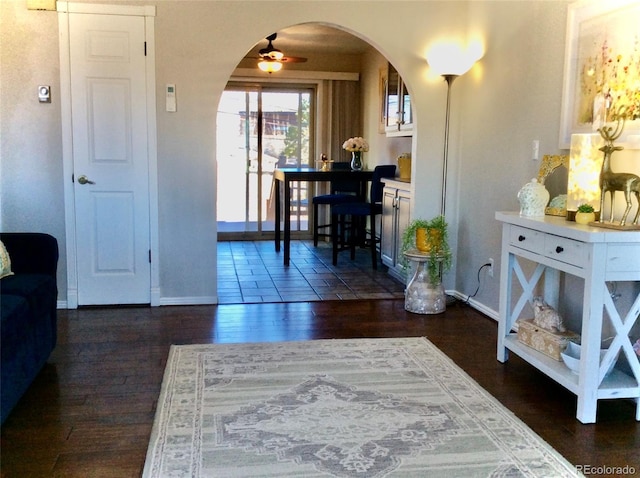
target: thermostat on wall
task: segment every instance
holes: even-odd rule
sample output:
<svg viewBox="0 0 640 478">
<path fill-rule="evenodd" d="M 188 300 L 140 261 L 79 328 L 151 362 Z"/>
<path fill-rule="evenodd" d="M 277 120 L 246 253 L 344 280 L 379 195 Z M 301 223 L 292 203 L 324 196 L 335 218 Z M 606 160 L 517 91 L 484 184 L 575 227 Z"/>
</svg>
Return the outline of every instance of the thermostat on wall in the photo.
<svg viewBox="0 0 640 478">
<path fill-rule="evenodd" d="M 166 84 L 166 112 L 176 112 L 177 109 L 176 98 L 175 84 Z"/>
<path fill-rule="evenodd" d="M 46 85 L 40 85 L 42 86 L 38 86 L 38 98 L 40 103 L 50 103 L 51 101 L 50 90 L 50 86 Z"/>
</svg>

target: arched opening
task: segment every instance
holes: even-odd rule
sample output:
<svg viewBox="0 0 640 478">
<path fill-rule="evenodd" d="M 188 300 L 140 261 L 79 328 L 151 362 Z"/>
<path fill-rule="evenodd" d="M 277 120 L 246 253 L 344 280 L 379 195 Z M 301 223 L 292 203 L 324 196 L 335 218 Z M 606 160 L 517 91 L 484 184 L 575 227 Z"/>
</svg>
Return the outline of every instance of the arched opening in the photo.
<svg viewBox="0 0 640 478">
<path fill-rule="evenodd" d="M 374 46 L 352 34 L 336 27 L 317 23 L 306 23 L 283 29 L 261 40 L 242 58 L 230 79 L 220 101 L 217 120 L 218 198 L 217 216 L 219 237 L 223 240 L 260 240 L 270 238 L 274 228 L 272 174 L 276 167 L 314 167 L 323 153 L 332 161 L 349 161 L 348 153 L 341 149 L 342 142 L 349 137 L 365 135 L 371 139 L 373 148 L 378 154 L 369 158 L 369 167 L 395 160 L 394 152 L 411 152 L 411 140 L 393 140 L 386 137 L 383 99 L 387 60 Z M 295 198 L 293 216 L 295 237 L 304 238 L 310 237 L 308 201 L 314 185 L 301 184 L 293 191 Z M 263 56 L 271 61 L 264 53 L 274 50 L 282 57 L 282 70 L 267 74 L 257 67 Z M 371 116 L 379 122 L 371 126 Z M 389 149 L 391 156 L 379 154 Z"/>
<path fill-rule="evenodd" d="M 404 282 L 383 268 L 372 269 L 370 249 L 359 250 L 355 261 L 346 260 L 332 268 L 331 242 L 322 242 L 316 246 L 313 240 L 313 195 L 327 193 L 327 182 L 310 183 L 302 181 L 292 186 L 291 220 L 292 258 L 290 264 L 274 248 L 275 206 L 273 172 L 276 167 L 318 167 L 321 154 L 326 154 L 331 161 L 350 163 L 351 153 L 342 149 L 345 139 L 361 135 L 369 141 L 370 151 L 365 156 L 365 170 L 381 164 L 397 164 L 398 156 L 412 151 L 412 136 L 409 130 L 391 132 L 385 116 L 387 79 L 390 68 L 389 60 L 372 44 L 334 25 L 307 23 L 278 30 L 271 44 L 287 57 L 294 56 L 305 60 L 284 63 L 282 70 L 268 74 L 259 69 L 260 50 L 268 47 L 268 39 L 259 40 L 237 65 L 221 97 L 220 105 L 232 105 L 230 109 L 219 108 L 217 137 L 218 189 L 217 205 L 218 221 L 218 303 L 271 302 L 288 302 L 375 297 L 392 299 L 404 297 Z M 323 208 L 321 219 L 329 221 L 328 208 Z M 276 105 L 276 98 L 285 98 L 289 103 Z M 225 117 L 234 119 L 231 124 L 224 126 Z M 381 232 L 379 216 L 376 229 Z M 259 139 L 258 131 L 266 134 Z M 237 196 L 229 198 L 230 191 Z"/>
</svg>

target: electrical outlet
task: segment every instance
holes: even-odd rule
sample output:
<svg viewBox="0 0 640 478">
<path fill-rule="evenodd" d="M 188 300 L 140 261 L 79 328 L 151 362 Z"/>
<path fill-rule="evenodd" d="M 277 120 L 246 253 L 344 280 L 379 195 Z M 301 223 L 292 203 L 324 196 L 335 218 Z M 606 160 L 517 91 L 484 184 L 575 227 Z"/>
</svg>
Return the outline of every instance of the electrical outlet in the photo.
<svg viewBox="0 0 640 478">
<path fill-rule="evenodd" d="M 489 258 L 488 260 L 489 266 L 488 273 L 487 271 L 488 276 L 493 277 L 494 275 L 494 260 L 493 258 Z"/>
</svg>

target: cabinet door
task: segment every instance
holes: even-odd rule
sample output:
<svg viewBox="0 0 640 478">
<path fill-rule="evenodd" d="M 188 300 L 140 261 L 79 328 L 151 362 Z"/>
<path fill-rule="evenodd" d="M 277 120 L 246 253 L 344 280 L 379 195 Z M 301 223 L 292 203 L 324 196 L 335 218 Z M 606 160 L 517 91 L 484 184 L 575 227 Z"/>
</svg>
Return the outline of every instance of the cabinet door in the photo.
<svg viewBox="0 0 640 478">
<path fill-rule="evenodd" d="M 394 256 L 395 256 L 395 263 L 401 267 L 403 262 L 402 245 L 402 237 L 405 230 L 408 226 L 410 222 L 410 210 L 411 196 L 409 191 L 398 190 L 396 202 L 396 215 L 397 233 L 396 248 Z"/>
<path fill-rule="evenodd" d="M 382 217 L 380 250 L 382 263 L 390 267 L 394 267 L 395 263 L 395 257 L 396 243 L 395 239 L 396 213 L 395 207 L 396 201 L 397 189 L 385 186 L 383 191 L 382 206 Z"/>
<path fill-rule="evenodd" d="M 413 128 L 412 121 L 412 114 L 410 94 L 409 93 L 405 83 L 402 80 L 400 83 L 400 101 L 401 113 L 400 124 L 399 126 L 400 130 L 410 130 Z"/>
<path fill-rule="evenodd" d="M 401 79 L 396 69 L 390 64 L 388 67 L 387 84 L 385 107 L 385 130 L 391 132 L 398 131 L 399 127 L 401 105 L 399 96 Z"/>
<path fill-rule="evenodd" d="M 411 100 L 409 92 L 397 70 L 389 62 L 387 75 L 385 95 L 385 131 L 388 136 L 408 136 L 412 135 L 413 123 Z"/>
</svg>

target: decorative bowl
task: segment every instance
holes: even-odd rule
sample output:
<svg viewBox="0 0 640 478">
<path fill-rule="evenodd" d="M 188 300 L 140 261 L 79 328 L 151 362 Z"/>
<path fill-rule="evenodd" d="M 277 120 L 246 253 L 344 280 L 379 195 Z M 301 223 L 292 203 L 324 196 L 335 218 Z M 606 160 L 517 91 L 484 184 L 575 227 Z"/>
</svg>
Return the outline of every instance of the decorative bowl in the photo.
<svg viewBox="0 0 640 478">
<path fill-rule="evenodd" d="M 573 342 L 568 342 L 567 348 L 561 353 L 561 357 L 566 366 L 574 373 L 577 374 L 579 373 L 580 362 L 581 346 Z M 609 368 L 605 374 L 606 377 L 612 370 L 616 363 L 616 360 L 613 360 Z M 604 349 L 600 351 L 600 362 L 602 360 L 607 351 L 608 350 Z"/>
</svg>

